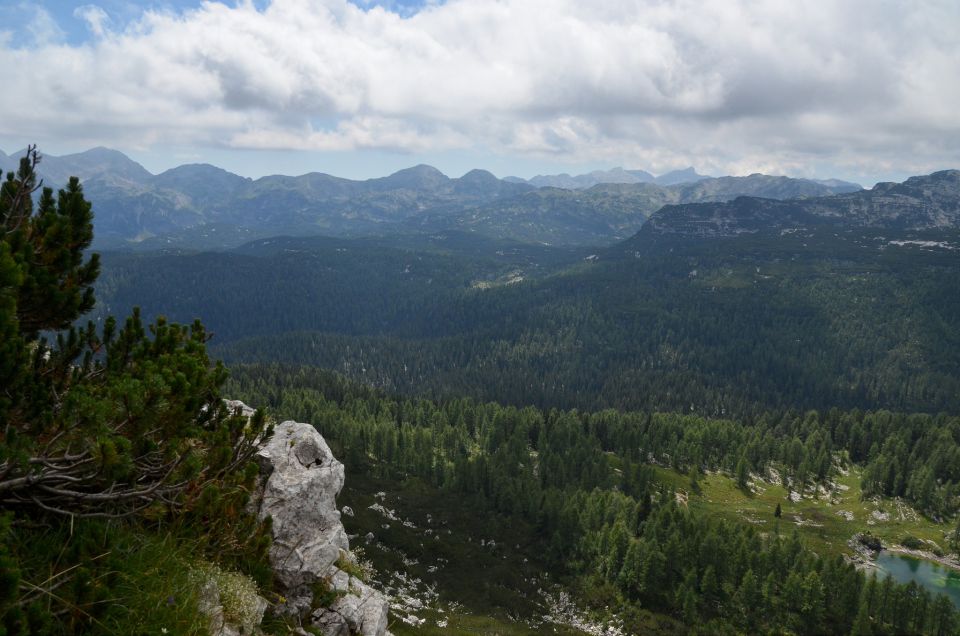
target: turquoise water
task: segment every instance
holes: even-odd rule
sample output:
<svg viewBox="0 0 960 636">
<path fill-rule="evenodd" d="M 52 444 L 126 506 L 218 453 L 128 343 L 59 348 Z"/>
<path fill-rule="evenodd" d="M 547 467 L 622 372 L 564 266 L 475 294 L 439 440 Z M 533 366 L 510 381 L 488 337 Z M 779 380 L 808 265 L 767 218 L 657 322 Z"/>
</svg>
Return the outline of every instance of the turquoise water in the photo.
<svg viewBox="0 0 960 636">
<path fill-rule="evenodd" d="M 960 572 L 933 562 L 895 553 L 883 550 L 877 557 L 876 562 L 882 572 L 879 576 L 885 576 L 888 572 L 897 582 L 906 583 L 913 581 L 934 593 L 946 594 L 956 607 L 960 608 Z"/>
</svg>

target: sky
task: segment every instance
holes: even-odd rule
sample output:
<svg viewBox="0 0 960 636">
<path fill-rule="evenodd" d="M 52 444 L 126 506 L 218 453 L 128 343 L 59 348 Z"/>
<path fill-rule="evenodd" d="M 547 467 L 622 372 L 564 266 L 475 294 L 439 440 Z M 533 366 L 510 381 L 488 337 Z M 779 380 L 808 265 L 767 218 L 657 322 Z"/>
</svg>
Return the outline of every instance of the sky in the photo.
<svg viewBox="0 0 960 636">
<path fill-rule="evenodd" d="M 183 163 L 212 163 L 246 176 L 323 172 L 353 178 L 381 176 L 417 163 L 428 163 L 455 177 L 479 166 L 501 176 L 577 172 L 621 166 L 659 173 L 689 166 L 712 175 L 763 173 L 852 180 L 867 185 L 960 165 L 960 3 L 955 0 L 491 0 L 257 0 L 130 2 L 123 0 L 0 0 L 0 150 L 10 153 L 32 142 L 54 156 L 102 145 L 121 150 L 155 173 Z"/>
</svg>

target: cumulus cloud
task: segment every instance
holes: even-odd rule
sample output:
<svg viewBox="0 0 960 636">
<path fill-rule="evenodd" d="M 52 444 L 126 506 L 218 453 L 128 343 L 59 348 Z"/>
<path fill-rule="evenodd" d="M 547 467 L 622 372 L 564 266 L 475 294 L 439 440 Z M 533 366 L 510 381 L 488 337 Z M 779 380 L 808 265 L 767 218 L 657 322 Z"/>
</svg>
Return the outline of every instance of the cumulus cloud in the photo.
<svg viewBox="0 0 960 636">
<path fill-rule="evenodd" d="M 21 50 L 0 42 L 0 134 L 89 136 L 92 143 L 149 145 L 160 141 L 233 147 L 344 150 L 372 148 L 410 151 L 482 148 L 500 153 L 622 163 L 655 169 L 689 163 L 718 172 L 752 171 L 802 172 L 817 164 L 879 169 L 896 161 L 906 171 L 956 163 L 960 139 L 960 6 L 953 0 L 896 3 L 757 0 L 609 0 L 600 4 L 572 0 L 459 0 L 428 4 L 416 13 L 389 11 L 373 2 L 362 8 L 342 0 L 275 0 L 266 6 L 209 2 L 183 13 L 149 12 L 121 31 L 106 29 L 108 16 L 95 5 L 77 10 L 98 38 L 80 46 L 58 45 L 53 37 Z"/>
</svg>

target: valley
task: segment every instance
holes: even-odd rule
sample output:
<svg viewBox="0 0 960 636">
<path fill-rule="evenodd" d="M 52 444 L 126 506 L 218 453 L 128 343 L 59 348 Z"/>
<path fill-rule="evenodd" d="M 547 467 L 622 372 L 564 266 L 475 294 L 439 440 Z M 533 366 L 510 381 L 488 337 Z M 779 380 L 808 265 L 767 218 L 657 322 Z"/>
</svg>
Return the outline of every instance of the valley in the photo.
<svg viewBox="0 0 960 636">
<path fill-rule="evenodd" d="M 960 172 L 946 171 L 867 189 L 763 176 L 700 178 L 682 184 L 598 183 L 565 190 L 494 179 L 477 171 L 455 180 L 422 166 L 378 180 L 355 182 L 317 175 L 250 184 L 209 169 L 146 177 L 132 168 L 123 178 L 195 191 L 210 177 L 230 183 L 248 200 L 213 225 L 195 220 L 146 240 L 106 242 L 89 325 L 57 347 L 93 347 L 85 360 L 92 369 L 139 337 L 138 355 L 151 355 L 164 342 L 226 362 L 226 367 L 204 364 L 98 392 L 89 409 L 133 408 L 138 387 L 179 387 L 193 367 L 218 375 L 218 393 L 261 408 L 264 418 L 230 429 L 234 436 L 289 419 L 315 426 L 346 470 L 336 503 L 352 551 L 329 567 L 347 577 L 346 592 L 321 578 L 309 592 L 314 602 L 339 607 L 353 580 L 381 593 L 392 634 L 564 634 L 863 633 L 951 633 L 960 626 L 960 613 L 935 583 L 912 581 L 890 557 L 901 553 L 956 568 L 960 482 Z M 238 508 L 257 472 L 251 468 L 223 485 L 225 495 L 190 494 L 197 515 L 219 505 L 234 567 L 270 608 L 290 606 L 287 592 L 262 565 L 271 541 Z M 181 562 L 208 561 L 211 547 L 190 545 L 188 523 L 167 535 Z M 299 213 L 244 226 L 266 199 Z M 267 633 L 291 633 L 293 619 L 275 610 L 262 620 Z M 30 557 L 31 531 L 10 530 L 15 549 Z M 194 614 L 170 614 L 179 626 L 197 623 Z M 119 337 L 112 316 L 131 314 Z"/>
</svg>

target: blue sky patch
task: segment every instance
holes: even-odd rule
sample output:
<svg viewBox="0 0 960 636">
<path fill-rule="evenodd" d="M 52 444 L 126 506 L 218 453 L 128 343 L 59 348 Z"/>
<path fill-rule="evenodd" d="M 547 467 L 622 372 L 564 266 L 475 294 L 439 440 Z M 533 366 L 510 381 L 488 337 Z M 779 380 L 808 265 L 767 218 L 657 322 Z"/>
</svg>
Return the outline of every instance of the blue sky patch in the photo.
<svg viewBox="0 0 960 636">
<path fill-rule="evenodd" d="M 442 4 L 444 2 L 432 0 L 347 0 L 352 4 L 366 10 L 376 7 L 380 7 L 384 9 L 398 14 L 404 17 L 409 17 L 416 14 L 425 7 Z"/>
<path fill-rule="evenodd" d="M 126 0 L 14 0 L 0 3 L 0 45 L 16 48 L 27 48 L 47 44 L 58 44 L 79 45 L 94 39 L 98 28 L 116 31 L 122 30 L 130 23 L 141 17 L 147 9 L 176 12 L 199 7 L 203 0 L 168 0 L 145 2 L 133 2 Z M 364 10 L 380 7 L 404 17 L 411 17 L 427 6 L 443 4 L 442 0 L 347 0 L 352 4 Z M 254 0 L 253 4 L 261 11 L 270 4 L 270 0 Z M 234 1 L 227 1 L 222 4 L 235 5 Z"/>
</svg>

